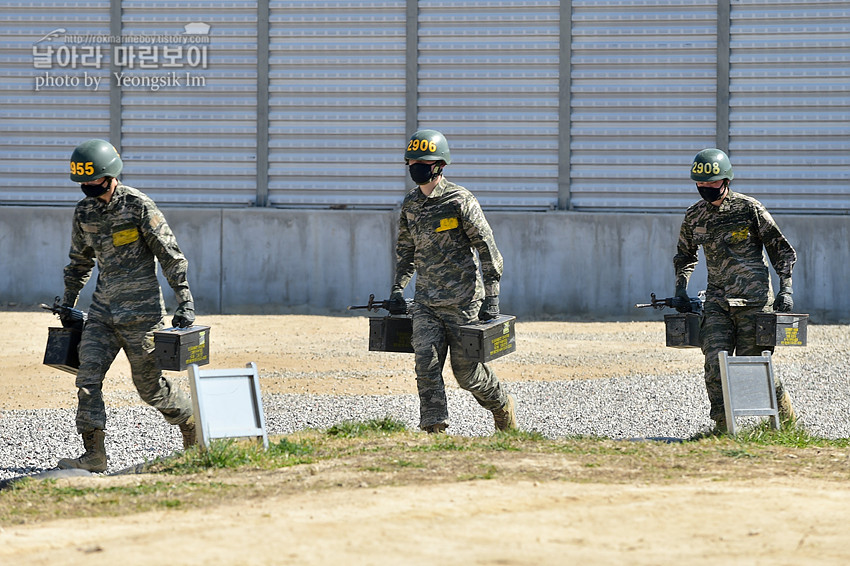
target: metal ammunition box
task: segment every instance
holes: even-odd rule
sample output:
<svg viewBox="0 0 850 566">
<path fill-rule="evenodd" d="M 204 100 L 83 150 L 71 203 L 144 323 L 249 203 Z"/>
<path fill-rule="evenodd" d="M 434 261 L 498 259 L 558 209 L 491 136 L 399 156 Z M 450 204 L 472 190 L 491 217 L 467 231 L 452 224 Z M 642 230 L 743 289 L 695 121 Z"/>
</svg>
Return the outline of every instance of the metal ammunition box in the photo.
<svg viewBox="0 0 850 566">
<path fill-rule="evenodd" d="M 679 313 L 664 315 L 666 338 L 666 347 L 683 348 L 700 347 L 699 333 L 700 315 L 693 313 Z"/>
<path fill-rule="evenodd" d="M 761 346 L 807 346 L 807 328 L 808 314 L 776 313 L 758 313 L 756 317 L 756 345 Z"/>
<path fill-rule="evenodd" d="M 502 315 L 492 320 L 478 322 L 460 327 L 461 343 L 465 357 L 483 362 L 487 362 L 511 353 L 516 350 L 515 326 L 516 317 L 509 315 Z"/>
<path fill-rule="evenodd" d="M 154 332 L 155 356 L 158 367 L 163 370 L 184 371 L 190 364 L 204 365 L 209 363 L 210 326 L 192 326 L 187 328 L 173 328 Z"/>
<path fill-rule="evenodd" d="M 408 316 L 391 315 L 382 317 L 370 317 L 369 322 L 370 331 L 369 338 L 369 351 L 397 352 L 402 353 L 413 353 L 413 348 L 411 344 L 412 328 L 412 319 Z"/>
<path fill-rule="evenodd" d="M 53 327 L 48 329 L 48 339 L 43 361 L 44 364 L 76 375 L 80 364 L 79 359 L 78 349 L 81 337 L 81 331 L 74 328 Z"/>
</svg>

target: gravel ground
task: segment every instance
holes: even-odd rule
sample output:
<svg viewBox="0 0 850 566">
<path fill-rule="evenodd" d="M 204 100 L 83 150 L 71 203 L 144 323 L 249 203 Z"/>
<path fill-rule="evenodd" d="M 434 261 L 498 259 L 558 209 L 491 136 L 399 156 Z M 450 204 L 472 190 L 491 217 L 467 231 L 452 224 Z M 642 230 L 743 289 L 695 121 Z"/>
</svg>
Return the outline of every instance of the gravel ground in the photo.
<svg viewBox="0 0 850 566">
<path fill-rule="evenodd" d="M 537 431 L 547 437 L 587 435 L 624 439 L 642 437 L 686 438 L 710 428 L 708 405 L 699 367 L 693 373 L 669 375 L 632 375 L 610 379 L 509 383 L 508 388 L 517 398 L 520 428 Z M 836 340 L 835 348 L 803 349 L 785 348 L 774 362 L 776 372 L 790 390 L 801 426 L 814 435 L 829 438 L 850 438 L 850 357 L 845 352 L 846 345 Z M 348 420 L 362 420 L 391 416 L 415 430 L 418 420 L 418 400 L 412 395 L 380 395 L 352 396 L 277 394 L 264 396 L 263 401 L 268 435 L 280 435 L 307 428 L 323 428 Z M 81 441 L 74 429 L 74 411 L 66 409 L 0 411 L 3 435 L 0 445 L 0 480 L 51 470 L 59 457 L 76 456 L 81 452 Z M 110 474 L 169 453 L 181 449 L 178 427 L 169 426 L 151 407 L 135 406 L 108 410 L 107 448 Z M 476 404 L 470 394 L 456 389 L 449 389 L 450 434 L 469 436 L 490 435 L 493 431 L 492 416 Z"/>
</svg>

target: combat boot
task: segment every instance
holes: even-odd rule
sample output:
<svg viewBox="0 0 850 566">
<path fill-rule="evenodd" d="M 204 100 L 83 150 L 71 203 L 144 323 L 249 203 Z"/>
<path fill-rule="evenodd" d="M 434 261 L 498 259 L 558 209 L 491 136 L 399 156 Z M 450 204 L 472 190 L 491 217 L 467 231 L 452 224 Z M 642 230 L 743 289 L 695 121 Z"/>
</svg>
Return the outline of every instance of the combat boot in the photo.
<svg viewBox="0 0 850 566">
<path fill-rule="evenodd" d="M 781 423 L 786 424 L 794 424 L 796 421 L 796 415 L 792 405 L 790 395 L 783 389 L 780 396 L 778 397 L 777 402 L 778 413 Z"/>
<path fill-rule="evenodd" d="M 182 436 L 183 446 L 184 450 L 187 449 L 196 444 L 197 440 L 196 433 L 196 429 L 194 416 L 192 414 L 185 422 L 178 425 Z"/>
<path fill-rule="evenodd" d="M 497 431 L 505 431 L 517 429 L 517 421 L 515 411 L 515 400 L 513 395 L 508 394 L 506 404 L 501 408 L 492 411 L 494 418 L 494 424 Z"/>
<path fill-rule="evenodd" d="M 104 445 L 105 435 L 104 430 L 96 429 L 82 434 L 85 451 L 81 456 L 75 459 L 67 458 L 60 459 L 57 466 L 62 469 L 81 469 L 93 472 L 104 472 L 107 468 L 107 458 Z"/>
<path fill-rule="evenodd" d="M 437 434 L 444 433 L 448 427 L 448 423 L 443 422 L 430 425 L 422 428 L 422 430 L 430 434 Z"/>
<path fill-rule="evenodd" d="M 711 433 L 715 435 L 723 435 L 728 433 L 727 423 L 725 414 L 714 419 L 715 425 Z"/>
</svg>

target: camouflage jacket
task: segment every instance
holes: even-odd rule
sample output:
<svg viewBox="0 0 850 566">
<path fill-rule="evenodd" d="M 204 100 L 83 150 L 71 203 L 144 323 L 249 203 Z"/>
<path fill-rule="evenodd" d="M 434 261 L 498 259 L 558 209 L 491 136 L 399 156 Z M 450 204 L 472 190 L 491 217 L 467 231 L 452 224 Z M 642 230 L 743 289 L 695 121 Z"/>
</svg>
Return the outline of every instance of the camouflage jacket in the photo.
<svg viewBox="0 0 850 566">
<path fill-rule="evenodd" d="M 66 304 L 74 304 L 82 288 L 88 280 L 97 259 L 99 274 L 88 316 L 118 323 L 128 323 L 138 320 L 160 319 L 166 313 L 156 271 L 156 258 L 161 265 L 164 275 L 176 294 L 178 303 L 193 299 L 187 281 L 188 263 L 162 213 L 150 198 L 136 189 L 119 184 L 108 204 L 96 198 L 86 197 L 77 204 L 74 213 L 70 252 L 70 263 L 64 268 L 65 295 L 63 299 Z"/>
<path fill-rule="evenodd" d="M 474 301 L 499 294 L 503 263 L 502 257 L 496 246 L 492 231 L 474 195 L 465 188 L 442 179 L 427 198 L 418 187 L 409 192 L 403 200 L 399 223 L 394 291 L 403 289 L 411 279 L 415 270 L 417 275 L 414 301 L 430 307 L 456 307 L 467 308 Z M 473 249 L 478 251 L 477 259 Z"/>
<path fill-rule="evenodd" d="M 704 201 L 697 202 L 688 209 L 681 226 L 677 249 L 673 262 L 678 286 L 686 285 L 698 261 L 697 250 L 702 245 L 707 264 L 707 279 L 706 300 L 717 302 L 725 306 L 762 306 L 773 300 L 769 272 L 763 254 L 765 250 L 782 284 L 790 285 L 792 270 L 796 260 L 796 253 L 764 206 L 754 198 L 730 191 L 719 207 Z"/>
</svg>

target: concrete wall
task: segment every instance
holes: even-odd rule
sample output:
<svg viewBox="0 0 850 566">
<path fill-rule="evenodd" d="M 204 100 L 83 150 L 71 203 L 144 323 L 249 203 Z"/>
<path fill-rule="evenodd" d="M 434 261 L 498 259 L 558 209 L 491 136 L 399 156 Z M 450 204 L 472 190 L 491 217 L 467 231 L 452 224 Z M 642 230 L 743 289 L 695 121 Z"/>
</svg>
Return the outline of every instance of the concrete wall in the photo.
<svg viewBox="0 0 850 566">
<path fill-rule="evenodd" d="M 199 313 L 242 313 L 341 312 L 348 305 L 365 303 L 370 293 L 385 299 L 389 291 L 393 269 L 397 212 L 389 211 L 163 208 L 165 214 L 190 262 L 190 281 Z M 556 314 L 588 319 L 661 319 L 660 311 L 633 309 L 634 302 L 647 302 L 652 291 L 660 297 L 672 295 L 674 279 L 671 265 L 682 214 L 547 213 L 489 212 L 488 216 L 505 259 L 501 301 L 503 311 L 527 318 Z M 0 207 L 0 306 L 7 303 L 32 304 L 49 301 L 63 290 L 62 269 L 67 262 L 72 212 L 70 208 L 34 207 Z M 850 277 L 850 216 L 781 215 L 776 219 L 800 256 L 794 274 L 796 312 L 809 312 L 813 322 L 834 322 L 850 320 L 850 295 L 845 291 Z M 689 289 L 693 293 L 705 287 L 705 268 L 702 260 Z M 87 308 L 97 273 L 82 294 L 80 306 Z M 164 292 L 169 309 L 174 307 L 174 296 L 165 285 Z M 405 292 L 412 297 L 412 283 Z"/>
</svg>

